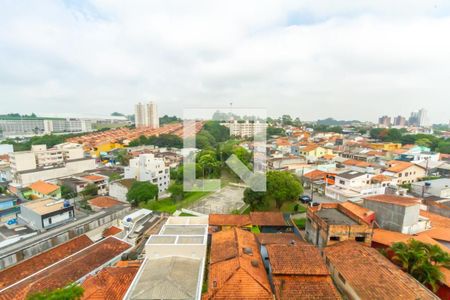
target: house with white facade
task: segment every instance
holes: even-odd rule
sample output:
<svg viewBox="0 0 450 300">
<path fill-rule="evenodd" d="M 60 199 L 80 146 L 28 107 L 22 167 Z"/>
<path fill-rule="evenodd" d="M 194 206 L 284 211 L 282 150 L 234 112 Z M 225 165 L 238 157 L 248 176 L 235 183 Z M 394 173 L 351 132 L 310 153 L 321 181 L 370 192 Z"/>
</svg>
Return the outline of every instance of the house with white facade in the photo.
<svg viewBox="0 0 450 300">
<path fill-rule="evenodd" d="M 160 193 L 168 189 L 170 182 L 170 168 L 165 165 L 164 159 L 160 158 L 156 158 L 154 154 L 141 154 L 140 156 L 129 161 L 129 166 L 125 168 L 124 177 L 126 179 L 135 179 L 139 181 L 148 181 L 158 186 Z"/>
<path fill-rule="evenodd" d="M 381 184 L 373 184 L 371 179 L 374 175 L 366 173 L 358 172 L 352 170 L 336 174 L 335 179 L 335 184 L 333 185 L 326 186 L 325 191 L 326 196 L 330 197 L 339 201 L 355 200 L 359 200 L 362 196 L 369 195 L 384 194 L 386 186 L 384 186 Z"/>
</svg>

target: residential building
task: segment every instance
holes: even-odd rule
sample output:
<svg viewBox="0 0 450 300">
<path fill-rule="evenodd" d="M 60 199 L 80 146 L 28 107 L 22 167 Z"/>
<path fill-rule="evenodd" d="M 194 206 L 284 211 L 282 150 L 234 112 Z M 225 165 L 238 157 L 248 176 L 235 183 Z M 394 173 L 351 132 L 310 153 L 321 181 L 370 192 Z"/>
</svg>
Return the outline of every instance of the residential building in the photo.
<svg viewBox="0 0 450 300">
<path fill-rule="evenodd" d="M 309 160 L 315 160 L 324 156 L 327 155 L 333 154 L 333 151 L 330 149 L 319 146 L 320 145 L 310 144 L 312 145 L 307 145 L 298 149 L 299 155 L 303 155 L 304 156 Z"/>
<path fill-rule="evenodd" d="M 375 217 L 374 212 L 350 202 L 344 203 L 323 203 L 315 207 L 308 207 L 305 228 L 306 239 L 315 245 L 321 248 L 346 240 L 353 240 L 370 246 L 372 233 L 372 224 Z"/>
<path fill-rule="evenodd" d="M 72 143 L 57 144 L 54 148 L 47 149 L 46 145 L 33 145 L 30 151 L 25 151 L 10 153 L 9 155 L 11 171 L 14 177 L 13 182 L 19 185 L 25 186 L 39 180 L 45 180 L 68 176 L 89 169 L 95 169 L 95 160 L 91 158 L 85 158 L 83 149 L 81 145 Z"/>
<path fill-rule="evenodd" d="M 383 127 L 390 127 L 391 125 L 391 117 L 385 115 L 385 116 L 380 117 L 378 120 L 378 125 L 382 126 Z"/>
<path fill-rule="evenodd" d="M 23 203 L 20 206 L 20 214 L 18 214 L 18 220 L 19 224 L 25 224 L 35 229 L 42 230 L 57 226 L 72 221 L 75 217 L 73 205 L 67 200 L 57 200 L 48 198 L 46 199 L 41 199 Z"/>
<path fill-rule="evenodd" d="M 11 195 L 0 195 L 0 224 L 2 223 L 6 223 L 10 220 L 12 219 L 16 219 L 16 215 L 20 212 L 19 201 L 20 200 L 16 197 Z"/>
<path fill-rule="evenodd" d="M 135 182 L 135 179 L 120 179 L 122 180 L 117 180 L 109 183 L 109 195 L 117 199 L 122 202 L 128 202 L 126 196 L 133 183 Z"/>
<path fill-rule="evenodd" d="M 145 245 L 145 260 L 123 299 L 201 299 L 201 295 L 206 255 L 208 227 L 208 217 L 169 217 L 163 226 L 158 235 L 151 235 Z"/>
<path fill-rule="evenodd" d="M 151 102 L 147 103 L 139 103 L 135 105 L 135 123 L 137 128 L 144 127 L 155 128 L 159 128 L 159 118 L 157 110 L 157 106 L 155 102 Z"/>
<path fill-rule="evenodd" d="M 123 203 L 112 197 L 104 196 L 99 196 L 92 199 L 88 200 L 88 202 L 90 206 L 94 211 L 98 211 L 109 208 L 119 205 L 122 205 Z"/>
<path fill-rule="evenodd" d="M 251 121 L 247 120 L 242 122 L 235 120 L 229 122 L 221 123 L 221 125 L 228 127 L 230 130 L 230 136 L 243 137 L 241 138 L 252 137 L 258 135 L 266 135 L 267 123 L 265 122 L 255 121 Z"/>
<path fill-rule="evenodd" d="M 92 174 L 88 175 L 85 175 L 77 178 L 87 183 L 86 184 L 84 188 L 88 185 L 95 185 L 97 188 L 97 194 L 100 195 L 106 195 L 108 192 L 108 184 L 109 178 L 106 176 L 101 175 L 97 174 Z"/>
<path fill-rule="evenodd" d="M 265 233 L 289 232 L 292 232 L 292 225 L 287 222 L 282 212 L 250 212 L 250 218 L 252 225 L 258 227 L 259 231 Z"/>
<path fill-rule="evenodd" d="M 135 277 L 141 265 L 140 261 L 120 261 L 113 266 L 107 267 L 95 274 L 88 276 L 81 286 L 84 290 L 81 300 L 96 300 L 103 299 L 106 297 L 111 300 L 121 300 Z"/>
<path fill-rule="evenodd" d="M 415 182 L 419 179 L 426 176 L 426 170 L 422 167 L 412 163 L 403 161 L 392 160 L 387 162 L 387 166 L 383 172 L 383 174 L 393 177 L 396 184 L 400 185 L 402 184 L 406 184 Z"/>
<path fill-rule="evenodd" d="M 65 287 L 68 283 L 77 282 L 81 282 L 90 275 L 102 268 L 113 264 L 119 260 L 122 254 L 130 250 L 131 245 L 114 237 L 109 237 L 94 244 L 87 246 L 79 251 L 69 256 L 67 252 L 59 255 L 60 248 L 53 252 L 60 257 L 54 264 L 43 265 L 47 268 L 44 273 L 41 268 L 30 274 L 30 272 L 22 266 L 18 265 L 17 271 L 20 279 L 0 290 L 3 299 L 13 299 L 24 300 L 31 294 L 42 291 Z M 29 274 L 28 278 L 22 275 L 23 270 Z M 8 269 L 3 271 L 13 276 Z"/>
<path fill-rule="evenodd" d="M 354 171 L 346 171 L 335 175 L 335 184 L 333 185 L 326 186 L 325 192 L 326 196 L 339 201 L 345 201 L 350 199 L 357 200 L 366 195 L 384 194 L 386 187 L 381 184 L 374 184 L 370 181 L 373 175 L 365 173 Z"/>
<path fill-rule="evenodd" d="M 269 279 L 274 289 L 274 293 L 277 300 L 306 299 L 341 299 L 340 295 L 333 283 L 330 273 L 322 259 L 319 250 L 314 246 L 303 242 L 293 241 L 288 244 L 272 244 L 266 245 L 268 254 L 269 274 Z"/>
<path fill-rule="evenodd" d="M 392 125 L 400 127 L 405 127 L 407 123 L 406 120 L 406 118 L 400 115 L 398 115 L 398 116 L 394 118 L 394 124 Z"/>
<path fill-rule="evenodd" d="M 363 206 L 368 209 L 375 212 L 377 225 L 381 228 L 401 232 L 401 233 L 412 234 L 418 233 L 431 228 L 430 219 L 420 216 L 420 199 L 409 197 L 405 197 L 393 195 L 374 195 L 374 196 L 363 197 Z"/>
<path fill-rule="evenodd" d="M 411 184 L 411 192 L 418 196 L 422 197 L 428 197 L 433 196 L 441 198 L 450 198 L 450 178 L 441 178 L 439 179 L 429 180 L 425 181 L 415 182 Z"/>
<path fill-rule="evenodd" d="M 233 299 L 237 300 L 252 299 L 262 299 L 273 300 L 272 291 L 260 253 L 258 244 L 254 234 L 248 231 L 237 228 L 219 232 L 212 234 L 209 266 L 208 269 L 208 288 L 202 299 Z"/>
<path fill-rule="evenodd" d="M 170 179 L 170 172 L 169 167 L 166 166 L 162 158 L 157 158 L 152 154 L 141 154 L 138 158 L 130 159 L 129 166 L 125 168 L 124 178 L 127 179 L 131 178 L 140 181 L 148 181 L 158 186 L 159 192 L 163 192 L 169 187 Z"/>
<path fill-rule="evenodd" d="M 252 222 L 249 215 L 243 214 L 245 215 L 225 214 L 209 214 L 209 218 L 208 222 L 210 227 L 213 232 L 230 229 L 234 227 L 238 227 L 250 231 L 252 227 Z"/>
<path fill-rule="evenodd" d="M 294 156 L 288 156 L 290 157 L 285 157 L 269 158 L 267 161 L 267 166 L 269 170 L 287 170 L 294 165 L 305 165 L 307 161 L 303 158 Z"/>
<path fill-rule="evenodd" d="M 416 112 L 412 112 L 408 122 L 410 126 L 424 127 L 429 126 L 429 120 L 427 115 L 427 111 L 423 108 Z"/>
<path fill-rule="evenodd" d="M 392 151 L 398 149 L 399 149 L 403 146 L 402 145 L 401 143 L 391 143 L 387 142 L 389 143 L 372 143 L 368 146 L 371 148 L 377 150 Z"/>
<path fill-rule="evenodd" d="M 25 136 L 30 136 L 42 134 L 59 133 L 89 132 L 93 130 L 91 121 L 77 118 L 60 119 L 52 118 L 54 119 L 39 118 L 35 119 L 0 119 L 0 130 L 3 134 L 4 137 Z"/>
<path fill-rule="evenodd" d="M 337 287 L 343 293 L 345 298 L 366 300 L 377 299 L 397 299 L 401 300 L 420 299 L 439 299 L 438 297 L 408 274 L 404 272 L 376 250 L 365 245 L 354 241 L 345 241 L 330 246 L 324 249 L 323 254 L 326 264 Z"/>
<path fill-rule="evenodd" d="M 61 198 L 61 188 L 57 185 L 40 180 L 28 185 L 31 190 L 31 197 L 34 199 L 45 198 L 43 197 L 52 198 Z"/>
</svg>

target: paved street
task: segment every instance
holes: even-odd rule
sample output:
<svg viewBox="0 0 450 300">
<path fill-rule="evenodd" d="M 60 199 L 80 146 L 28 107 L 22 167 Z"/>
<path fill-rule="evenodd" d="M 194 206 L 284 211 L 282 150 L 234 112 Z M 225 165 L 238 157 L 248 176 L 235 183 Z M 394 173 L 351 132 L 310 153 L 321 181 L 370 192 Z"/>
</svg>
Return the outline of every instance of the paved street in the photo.
<svg viewBox="0 0 450 300">
<path fill-rule="evenodd" d="M 337 200 L 330 198 L 324 195 L 322 195 L 318 193 L 315 191 L 313 195 L 313 202 L 317 202 L 321 203 L 328 202 L 338 202 Z M 306 195 L 311 196 L 311 190 L 309 189 L 305 189 L 303 194 Z"/>
</svg>

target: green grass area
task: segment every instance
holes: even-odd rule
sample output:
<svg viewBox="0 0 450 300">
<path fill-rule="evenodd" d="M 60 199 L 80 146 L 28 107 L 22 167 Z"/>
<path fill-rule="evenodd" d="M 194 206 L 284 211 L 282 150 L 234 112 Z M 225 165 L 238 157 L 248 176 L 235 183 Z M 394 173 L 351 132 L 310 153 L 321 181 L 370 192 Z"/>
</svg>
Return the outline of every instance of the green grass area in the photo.
<svg viewBox="0 0 450 300">
<path fill-rule="evenodd" d="M 147 203 L 141 203 L 140 206 L 142 208 L 146 208 L 154 211 L 165 212 L 172 214 L 178 209 L 185 208 L 191 204 L 197 201 L 201 198 L 209 194 L 211 192 L 189 192 L 187 196 L 183 200 L 175 202 L 170 198 L 166 198 L 157 200 L 150 201 Z"/>
<path fill-rule="evenodd" d="M 282 205 L 281 210 L 282 212 L 291 213 L 291 212 L 302 213 L 306 212 L 306 208 L 300 203 L 298 201 L 295 201 L 291 202 L 287 202 Z"/>
<path fill-rule="evenodd" d="M 295 219 L 293 220 L 295 224 L 296 224 L 299 229 L 303 229 L 305 228 L 306 218 L 301 218 L 299 219 Z"/>
<path fill-rule="evenodd" d="M 257 226 L 253 226 L 251 229 L 251 232 L 255 234 L 259 234 L 260 232 L 259 228 Z"/>
<path fill-rule="evenodd" d="M 188 217 L 193 216 L 194 216 L 194 215 L 187 213 L 182 212 L 179 216 L 190 216 Z"/>
</svg>

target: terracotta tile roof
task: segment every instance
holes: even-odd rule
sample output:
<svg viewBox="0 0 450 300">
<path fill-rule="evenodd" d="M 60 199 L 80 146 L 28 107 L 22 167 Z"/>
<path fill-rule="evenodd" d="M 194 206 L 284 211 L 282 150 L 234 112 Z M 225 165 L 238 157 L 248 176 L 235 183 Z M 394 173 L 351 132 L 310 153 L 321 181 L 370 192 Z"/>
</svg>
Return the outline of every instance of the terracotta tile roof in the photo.
<svg viewBox="0 0 450 300">
<path fill-rule="evenodd" d="M 259 226 L 287 226 L 286 222 L 281 212 L 250 212 L 250 217 L 252 225 Z"/>
<path fill-rule="evenodd" d="M 209 217 L 209 225 L 216 226 L 246 226 L 251 225 L 251 221 L 249 215 L 245 215 L 223 214 L 210 214 Z"/>
<path fill-rule="evenodd" d="M 401 172 L 413 166 L 418 166 L 412 163 L 403 161 L 398 161 L 394 160 L 388 162 L 388 166 L 390 166 L 385 170 L 389 172 L 396 173 Z M 419 165 L 418 167 L 420 167 Z"/>
<path fill-rule="evenodd" d="M 94 175 L 86 175 L 88 176 L 83 176 L 82 178 L 87 180 L 96 182 L 97 181 L 101 181 L 105 179 L 105 177 L 104 176 Z"/>
<path fill-rule="evenodd" d="M 323 179 L 327 173 L 323 171 L 319 170 L 314 170 L 309 172 L 305 174 L 304 173 L 304 178 L 305 177 L 311 180 Z"/>
<path fill-rule="evenodd" d="M 333 283 L 331 277 L 327 276 L 289 276 L 277 275 L 273 277 L 273 283 L 275 290 L 276 299 L 279 300 L 305 299 L 316 300 L 326 300 L 341 299 L 340 295 Z"/>
<path fill-rule="evenodd" d="M 379 174 L 374 176 L 370 179 L 374 182 L 378 182 L 380 183 L 383 182 L 390 181 L 394 178 L 393 177 L 381 174 Z"/>
<path fill-rule="evenodd" d="M 430 219 L 432 227 L 434 228 L 438 227 L 441 228 L 445 228 L 450 230 L 450 218 L 444 217 L 434 213 L 429 212 L 424 210 L 420 210 L 420 215 L 426 217 Z"/>
<path fill-rule="evenodd" d="M 331 160 L 336 157 L 336 155 L 330 154 L 326 154 L 322 156 L 322 158 L 327 160 Z"/>
<path fill-rule="evenodd" d="M 258 242 L 263 245 L 270 244 L 288 244 L 294 241 L 298 243 L 301 243 L 302 241 L 298 236 L 293 233 L 260 233 L 256 235 Z"/>
<path fill-rule="evenodd" d="M 344 160 L 346 161 L 342 162 L 342 164 L 349 166 L 367 167 L 370 167 L 375 165 L 364 161 L 354 160 L 355 159 Z"/>
<path fill-rule="evenodd" d="M 42 194 L 48 195 L 49 194 L 59 189 L 59 186 L 57 185 L 45 182 L 45 181 L 40 180 L 38 181 L 33 183 L 29 185 L 29 188 Z"/>
<path fill-rule="evenodd" d="M 277 138 L 275 142 L 277 146 L 290 146 L 291 144 L 287 138 Z"/>
<path fill-rule="evenodd" d="M 253 233 L 237 228 L 231 230 L 223 231 L 213 234 L 212 236 L 208 284 L 208 292 L 204 295 L 203 299 L 233 299 L 237 300 L 242 299 L 273 299 L 271 289 L 255 237 Z"/>
<path fill-rule="evenodd" d="M 106 196 L 99 196 L 92 199 L 88 200 L 89 204 L 100 208 L 108 208 L 113 207 L 118 205 L 123 204 L 123 203 L 119 201 L 112 197 Z"/>
<path fill-rule="evenodd" d="M 108 228 L 103 231 L 102 236 L 105 237 L 112 236 L 117 234 L 123 231 L 119 228 L 115 226 L 112 226 Z"/>
<path fill-rule="evenodd" d="M 445 228 L 437 227 L 426 231 L 422 232 L 418 234 L 419 236 L 424 235 L 426 235 L 430 237 L 435 240 L 442 241 L 450 242 L 450 230 L 449 228 Z"/>
<path fill-rule="evenodd" d="M 0 300 L 9 299 L 25 299 L 28 294 L 48 289 L 53 289 L 63 287 L 81 278 L 101 266 L 130 248 L 131 245 L 113 237 L 109 237 L 80 251 L 71 256 L 66 258 L 51 266 L 47 269 L 41 272 L 36 273 L 24 280 L 14 285 L 10 286 L 0 294 Z"/>
<path fill-rule="evenodd" d="M 362 198 L 366 200 L 373 201 L 387 203 L 388 203 L 401 206 L 412 206 L 420 204 L 421 199 L 410 197 L 405 197 L 393 195 L 381 194 L 383 195 L 375 195 Z"/>
<path fill-rule="evenodd" d="M 401 300 L 418 299 L 438 299 L 435 295 L 406 273 L 401 270 L 376 250 L 376 249 L 368 247 L 354 241 L 346 241 L 337 243 L 324 249 L 324 254 L 333 266 L 336 271 L 345 279 L 347 285 L 351 286 L 360 299 L 397 299 Z"/>
<path fill-rule="evenodd" d="M 315 246 L 304 243 L 294 244 L 295 245 L 276 244 L 266 245 L 272 272 L 273 274 L 288 275 L 329 275 L 329 272 L 322 259 L 319 250 Z"/>
<path fill-rule="evenodd" d="M 352 214 L 365 222 L 370 224 L 371 222 L 370 221 L 374 219 L 376 213 L 370 210 L 357 204 L 350 201 L 345 201 L 347 202 L 339 203 L 339 206 L 345 210 L 350 212 Z"/>
<path fill-rule="evenodd" d="M 0 271 L 0 290 L 18 281 L 39 271 L 44 268 L 49 266 L 68 256 L 81 250 L 93 244 L 93 243 L 86 235 L 82 235 L 50 249 L 44 252 L 22 261 L 15 265 Z"/>
<path fill-rule="evenodd" d="M 398 232 L 383 229 L 379 228 L 375 228 L 373 234 L 372 241 L 385 246 L 389 247 L 393 244 L 397 242 L 406 242 L 411 239 L 415 239 L 423 242 L 438 245 L 440 245 L 430 237 L 426 235 L 409 235 Z"/>
<path fill-rule="evenodd" d="M 119 267 L 108 267 L 102 270 L 94 276 L 88 277 L 81 285 L 84 289 L 83 300 L 105 299 L 112 300 L 122 300 L 139 269 L 139 265 L 131 265 L 133 266 Z"/>
<path fill-rule="evenodd" d="M 319 146 L 320 145 L 318 145 L 312 144 L 308 145 L 305 147 L 299 150 L 302 152 L 309 152 L 314 150 L 318 148 Z"/>
</svg>

